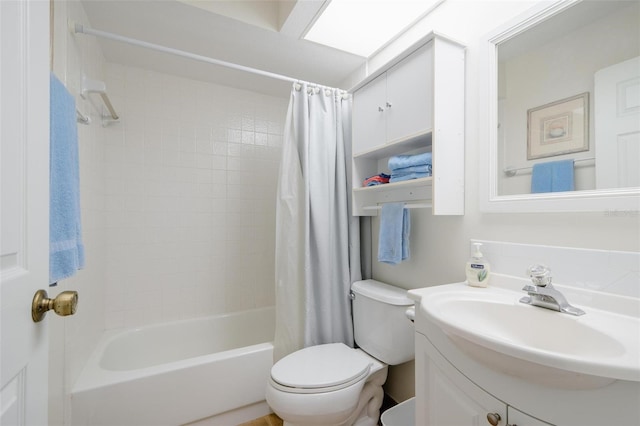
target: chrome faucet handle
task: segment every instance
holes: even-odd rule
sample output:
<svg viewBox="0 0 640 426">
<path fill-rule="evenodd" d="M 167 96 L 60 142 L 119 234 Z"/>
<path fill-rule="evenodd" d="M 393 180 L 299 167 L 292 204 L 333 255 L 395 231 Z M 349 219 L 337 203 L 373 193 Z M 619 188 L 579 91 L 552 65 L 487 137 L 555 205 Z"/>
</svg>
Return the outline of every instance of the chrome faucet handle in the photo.
<svg viewBox="0 0 640 426">
<path fill-rule="evenodd" d="M 550 274 L 551 273 L 551 269 L 544 265 L 540 264 L 536 264 L 529 267 L 527 272 L 532 281 L 535 285 L 540 287 L 544 287 L 551 284 L 552 278 Z"/>
</svg>

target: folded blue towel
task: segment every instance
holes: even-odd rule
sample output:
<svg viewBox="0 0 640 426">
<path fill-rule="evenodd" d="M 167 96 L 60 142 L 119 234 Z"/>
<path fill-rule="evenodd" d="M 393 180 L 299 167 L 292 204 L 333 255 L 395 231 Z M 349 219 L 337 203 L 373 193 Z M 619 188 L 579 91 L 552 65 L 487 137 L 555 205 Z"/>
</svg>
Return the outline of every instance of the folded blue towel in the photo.
<svg viewBox="0 0 640 426">
<path fill-rule="evenodd" d="M 410 220 L 410 215 L 408 210 L 404 208 L 404 203 L 388 203 L 383 205 L 381 213 L 380 224 L 378 255 L 378 261 L 394 265 L 408 259 L 410 255 L 409 248 Z"/>
<path fill-rule="evenodd" d="M 396 169 L 404 168 L 423 165 L 432 164 L 432 153 L 429 152 L 427 153 L 412 155 L 400 155 L 391 157 L 388 162 L 388 167 L 392 172 Z"/>
<path fill-rule="evenodd" d="M 391 173 L 391 175 L 400 176 L 409 174 L 414 173 L 426 173 L 431 174 L 432 170 L 432 166 L 429 164 L 424 165 L 414 166 L 398 169 L 394 169 Z"/>
<path fill-rule="evenodd" d="M 533 166 L 531 184 L 531 193 L 559 192 L 566 191 L 574 191 L 574 159 L 542 163 L 538 163 Z"/>
<path fill-rule="evenodd" d="M 75 99 L 52 73 L 50 79 L 50 239 L 50 260 L 49 283 L 53 284 L 60 280 L 74 275 L 77 270 L 84 267 L 84 248 L 81 236 L 79 183 L 79 165 L 77 127 L 75 105 Z"/>
<path fill-rule="evenodd" d="M 390 177 L 389 183 L 391 183 L 416 179 L 427 177 L 431 176 L 431 173 L 408 173 L 410 174 L 406 174 L 398 175 L 392 174 L 391 179 Z"/>
</svg>

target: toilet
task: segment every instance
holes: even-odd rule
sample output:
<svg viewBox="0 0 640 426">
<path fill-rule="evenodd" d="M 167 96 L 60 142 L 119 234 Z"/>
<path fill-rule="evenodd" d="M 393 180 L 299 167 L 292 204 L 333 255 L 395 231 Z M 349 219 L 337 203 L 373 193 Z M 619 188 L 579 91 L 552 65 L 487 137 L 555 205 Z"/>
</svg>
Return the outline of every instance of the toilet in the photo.
<svg viewBox="0 0 640 426">
<path fill-rule="evenodd" d="M 341 343 L 324 344 L 305 348 L 288 355 L 274 364 L 266 391 L 266 401 L 272 409 L 284 422 L 284 426 L 309 425 L 338 426 L 377 426 L 383 395 L 383 385 L 387 376 L 388 365 L 396 365 L 414 359 L 414 328 L 406 312 L 415 303 L 408 298 L 406 290 L 373 280 L 354 282 L 352 286 L 354 333 L 355 340 L 359 348 L 355 349 Z"/>
</svg>

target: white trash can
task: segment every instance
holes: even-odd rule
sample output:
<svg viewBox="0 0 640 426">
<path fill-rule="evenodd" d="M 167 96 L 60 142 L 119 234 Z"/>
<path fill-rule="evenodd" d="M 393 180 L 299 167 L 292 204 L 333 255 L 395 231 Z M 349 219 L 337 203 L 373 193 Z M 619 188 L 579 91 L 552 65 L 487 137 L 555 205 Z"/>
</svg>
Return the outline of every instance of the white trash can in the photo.
<svg viewBox="0 0 640 426">
<path fill-rule="evenodd" d="M 383 426 L 415 426 L 415 396 L 383 412 L 381 416 L 381 421 Z"/>
</svg>

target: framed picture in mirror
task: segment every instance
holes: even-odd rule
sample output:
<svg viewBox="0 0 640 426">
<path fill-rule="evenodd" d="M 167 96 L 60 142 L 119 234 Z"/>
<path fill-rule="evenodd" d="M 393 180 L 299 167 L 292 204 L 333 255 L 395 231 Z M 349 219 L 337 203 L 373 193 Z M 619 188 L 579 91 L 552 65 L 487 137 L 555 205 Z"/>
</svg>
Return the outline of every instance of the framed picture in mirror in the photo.
<svg viewBox="0 0 640 426">
<path fill-rule="evenodd" d="M 563 99 L 528 110 L 527 128 L 527 160 L 530 160 L 589 150 L 589 93 L 587 92 L 575 96 Z"/>
</svg>

